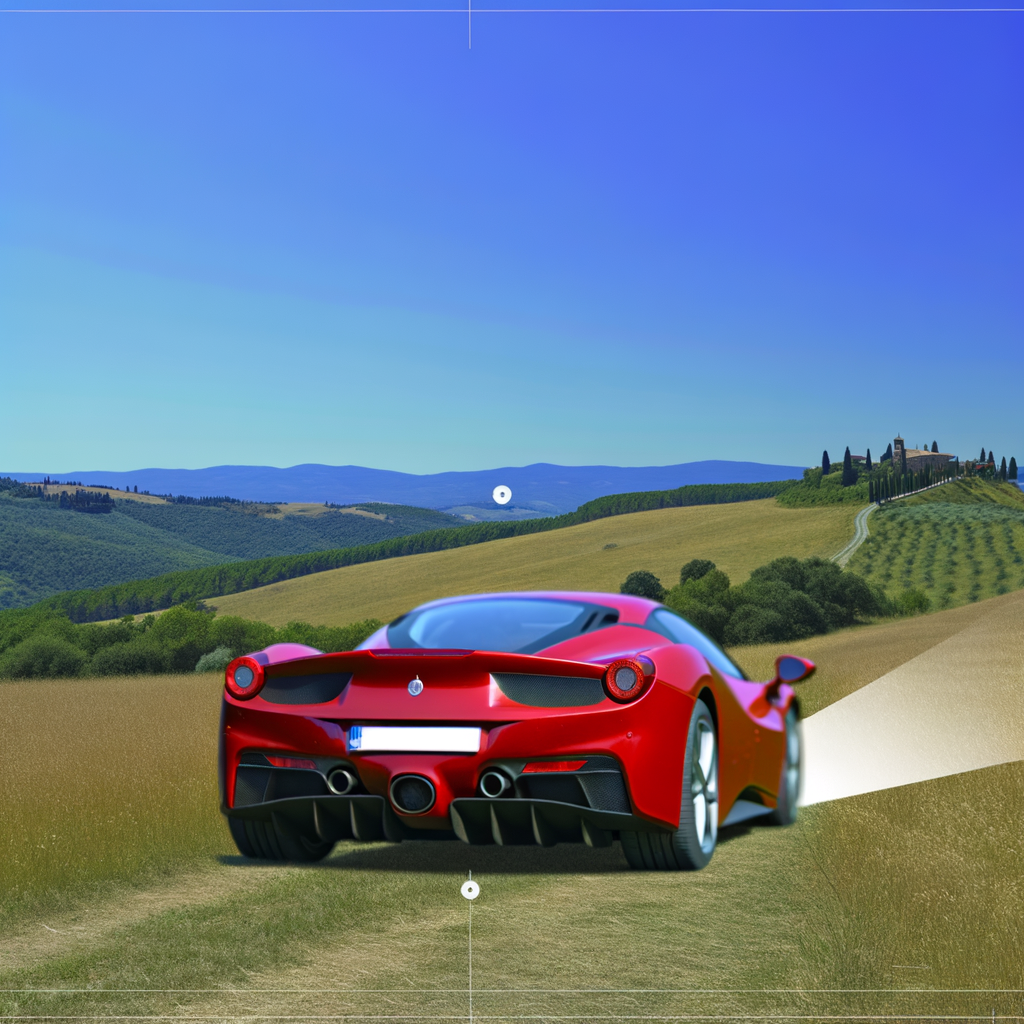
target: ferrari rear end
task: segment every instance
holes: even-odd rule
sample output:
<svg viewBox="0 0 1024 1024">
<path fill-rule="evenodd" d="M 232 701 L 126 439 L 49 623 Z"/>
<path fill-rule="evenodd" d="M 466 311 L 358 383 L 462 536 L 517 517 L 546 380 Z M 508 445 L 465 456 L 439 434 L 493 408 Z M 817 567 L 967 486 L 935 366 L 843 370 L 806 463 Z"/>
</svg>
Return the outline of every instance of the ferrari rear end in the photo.
<svg viewBox="0 0 1024 1024">
<path fill-rule="evenodd" d="M 531 654 L 417 647 L 398 649 L 381 647 L 337 654 L 272 649 L 235 660 L 228 668 L 221 729 L 220 772 L 222 807 L 241 852 L 251 856 L 310 860 L 322 858 L 338 840 L 460 839 L 471 844 L 552 844 L 565 841 L 608 846 L 621 830 L 664 832 L 678 828 L 682 768 L 659 757 L 639 757 L 641 747 L 673 750 L 672 723 L 688 721 L 693 698 L 658 678 L 656 653 L 629 652 L 591 662 Z"/>
</svg>

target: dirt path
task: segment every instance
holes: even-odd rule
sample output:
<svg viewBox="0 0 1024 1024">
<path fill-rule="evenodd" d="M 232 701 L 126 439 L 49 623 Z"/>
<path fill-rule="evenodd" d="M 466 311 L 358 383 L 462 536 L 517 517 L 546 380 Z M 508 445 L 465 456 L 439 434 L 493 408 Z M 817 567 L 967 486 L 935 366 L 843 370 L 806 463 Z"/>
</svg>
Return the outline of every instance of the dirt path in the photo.
<svg viewBox="0 0 1024 1024">
<path fill-rule="evenodd" d="M 293 869 L 279 865 L 250 865 L 242 872 L 235 863 L 213 864 L 207 869 L 179 875 L 144 889 L 125 890 L 120 897 L 107 895 L 88 906 L 80 907 L 21 925 L 18 929 L 0 938 L 0 970 L 29 968 L 51 959 L 93 947 L 114 933 L 166 912 L 209 904 L 242 892 L 254 892 Z"/>
<path fill-rule="evenodd" d="M 804 723 L 805 781 L 801 802 L 802 806 L 951 775 L 1024 758 L 1024 590 L 996 607 L 984 618 L 871 683 L 808 718 Z"/>
<path fill-rule="evenodd" d="M 842 550 L 832 557 L 832 561 L 836 562 L 841 567 L 845 567 L 860 546 L 868 539 L 869 533 L 867 522 L 868 516 L 877 508 L 874 503 L 858 511 L 854 521 L 855 531 L 853 539 Z"/>
</svg>

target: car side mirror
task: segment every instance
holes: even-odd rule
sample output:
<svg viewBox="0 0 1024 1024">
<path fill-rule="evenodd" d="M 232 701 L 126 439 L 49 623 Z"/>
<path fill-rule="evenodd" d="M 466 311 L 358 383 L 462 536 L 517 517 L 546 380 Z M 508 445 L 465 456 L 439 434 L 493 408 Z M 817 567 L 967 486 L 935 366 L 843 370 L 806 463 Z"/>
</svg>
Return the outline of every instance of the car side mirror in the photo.
<svg viewBox="0 0 1024 1024">
<path fill-rule="evenodd" d="M 772 684 L 776 687 L 782 683 L 792 684 L 807 678 L 815 672 L 817 665 L 806 659 L 789 655 L 782 655 L 776 659 L 776 672 Z"/>
</svg>

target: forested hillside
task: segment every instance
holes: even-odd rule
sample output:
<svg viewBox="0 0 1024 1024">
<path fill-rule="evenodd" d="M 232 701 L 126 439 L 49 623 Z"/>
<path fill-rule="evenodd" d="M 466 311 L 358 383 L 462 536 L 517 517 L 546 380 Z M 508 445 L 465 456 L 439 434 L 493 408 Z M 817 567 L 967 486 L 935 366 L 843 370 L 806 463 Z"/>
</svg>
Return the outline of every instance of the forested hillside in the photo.
<svg viewBox="0 0 1024 1024">
<path fill-rule="evenodd" d="M 126 581 L 96 589 L 67 592 L 48 598 L 45 605 L 77 622 L 96 621 L 165 608 L 188 601 L 234 593 L 339 567 L 480 544 L 488 541 L 550 531 L 623 514 L 667 508 L 735 503 L 773 497 L 792 484 L 792 480 L 767 483 L 689 486 L 667 491 L 606 496 L 581 506 L 576 512 L 556 517 L 515 522 L 482 523 L 450 529 L 434 529 L 367 544 L 292 555 L 225 563 L 213 567 L 174 572 L 148 579 Z M 395 506 L 364 506 L 369 509 L 391 509 Z"/>
<path fill-rule="evenodd" d="M 107 500 L 99 515 L 82 500 L 77 503 L 43 500 L 24 487 L 0 487 L 0 608 L 18 608 L 63 591 L 84 589 L 249 559 L 371 544 L 414 533 L 462 525 L 464 520 L 431 510 L 384 505 L 367 505 L 363 514 L 325 508 L 317 514 L 261 514 L 246 504 L 203 505 L 123 499 Z"/>
</svg>

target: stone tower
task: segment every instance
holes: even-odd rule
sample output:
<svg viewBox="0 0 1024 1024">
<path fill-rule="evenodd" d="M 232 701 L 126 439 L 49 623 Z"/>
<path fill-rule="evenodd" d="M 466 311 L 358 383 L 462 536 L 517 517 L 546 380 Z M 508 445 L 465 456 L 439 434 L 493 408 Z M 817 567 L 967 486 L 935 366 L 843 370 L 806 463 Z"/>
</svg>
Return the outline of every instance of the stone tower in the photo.
<svg viewBox="0 0 1024 1024">
<path fill-rule="evenodd" d="M 893 468 L 896 472 L 906 472 L 906 450 L 904 440 L 898 435 L 893 442 L 893 456 L 892 460 Z"/>
</svg>

